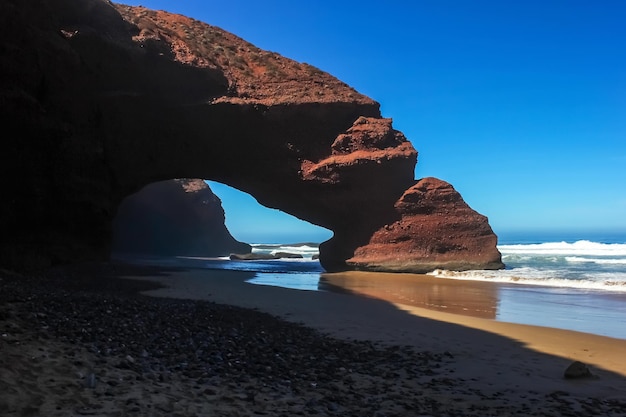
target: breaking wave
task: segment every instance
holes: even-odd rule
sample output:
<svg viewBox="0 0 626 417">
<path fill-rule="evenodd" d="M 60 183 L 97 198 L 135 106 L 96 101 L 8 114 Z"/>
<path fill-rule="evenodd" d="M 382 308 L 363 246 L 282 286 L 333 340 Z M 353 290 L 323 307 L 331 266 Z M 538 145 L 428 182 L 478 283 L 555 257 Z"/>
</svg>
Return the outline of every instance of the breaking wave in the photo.
<svg viewBox="0 0 626 417">
<path fill-rule="evenodd" d="M 458 272 L 442 270 L 433 271 L 430 275 L 438 277 L 465 280 L 477 280 L 517 284 L 610 291 L 626 292 L 626 243 L 604 243 L 585 240 L 580 240 L 572 243 L 564 242 L 549 242 L 533 244 L 514 244 L 497 246 L 507 267 L 503 270 L 479 270 Z"/>
<path fill-rule="evenodd" d="M 314 256 L 319 254 L 319 248 L 317 244 L 313 243 L 296 243 L 294 244 L 251 244 L 253 253 L 264 253 L 273 255 L 279 252 L 283 252 L 301 255 L 305 261 L 310 261 Z M 296 260 L 299 258 L 295 258 L 292 260 Z"/>
</svg>

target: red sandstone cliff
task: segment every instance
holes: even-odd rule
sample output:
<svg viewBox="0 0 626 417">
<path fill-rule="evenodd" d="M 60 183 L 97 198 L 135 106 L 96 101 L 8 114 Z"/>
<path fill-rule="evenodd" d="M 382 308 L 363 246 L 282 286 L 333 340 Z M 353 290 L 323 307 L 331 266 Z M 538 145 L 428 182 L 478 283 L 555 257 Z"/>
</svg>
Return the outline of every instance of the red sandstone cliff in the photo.
<svg viewBox="0 0 626 417">
<path fill-rule="evenodd" d="M 8 0 L 0 4 L 0 121 L 7 133 L 0 159 L 2 188 L 6 198 L 0 213 L 0 263 L 22 265 L 36 258 L 42 264 L 99 256 L 108 252 L 111 222 L 121 199 L 152 182 L 175 178 L 200 178 L 216 180 L 252 194 L 259 202 L 335 231 L 333 238 L 321 246 L 320 261 L 329 270 L 357 267 L 383 269 L 398 269 L 389 263 L 379 266 L 384 229 L 407 216 L 396 203 L 413 188 L 417 153 L 401 133 L 393 129 L 391 121 L 381 118 L 378 103 L 316 68 L 259 49 L 232 34 L 190 18 L 97 0 Z M 434 234 L 420 235 L 425 229 L 415 228 L 403 237 L 415 243 L 402 262 L 414 269 L 455 265 L 459 269 L 502 266 L 493 234 L 482 216 L 468 209 L 462 217 L 469 229 L 457 235 L 459 218 L 439 216 L 433 224 L 427 215 L 418 219 L 438 226 L 428 229 Z M 447 247 L 444 258 L 429 250 L 418 250 L 419 256 L 409 255 L 418 248 Z"/>
<path fill-rule="evenodd" d="M 449 184 L 435 178 L 424 178 L 408 189 L 394 205 L 397 216 L 396 220 L 385 225 L 373 234 L 367 244 L 356 249 L 347 263 L 356 269 L 423 273 L 439 269 L 459 270 L 472 269 L 497 269 L 501 267 L 500 255 L 496 248 L 497 239 L 488 223 L 487 218 L 477 213 L 466 204 L 459 193 Z"/>
</svg>

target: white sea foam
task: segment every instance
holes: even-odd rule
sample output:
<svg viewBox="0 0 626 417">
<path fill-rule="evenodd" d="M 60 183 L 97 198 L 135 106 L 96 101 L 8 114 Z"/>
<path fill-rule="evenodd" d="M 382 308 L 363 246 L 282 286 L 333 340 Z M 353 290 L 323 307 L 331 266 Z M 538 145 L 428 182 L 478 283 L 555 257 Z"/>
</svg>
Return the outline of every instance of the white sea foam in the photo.
<svg viewBox="0 0 626 417">
<path fill-rule="evenodd" d="M 626 259 L 601 258 L 592 258 L 573 256 L 564 257 L 566 261 L 574 263 L 578 262 L 579 263 L 593 263 L 611 265 L 609 264 L 626 265 Z"/>
<path fill-rule="evenodd" d="M 229 256 L 212 257 L 192 256 L 177 256 L 174 258 L 181 259 L 191 260 L 206 261 L 225 261 L 230 259 Z"/>
<path fill-rule="evenodd" d="M 284 252 L 302 255 L 304 260 L 311 260 L 313 256 L 319 254 L 319 249 L 317 245 L 305 243 L 301 244 L 251 244 L 253 253 L 260 253 L 275 254 L 278 252 Z M 297 261 L 297 258 L 292 258 L 291 261 Z"/>
<path fill-rule="evenodd" d="M 538 255 L 576 255 L 599 256 L 607 256 L 626 257 L 626 244 L 618 243 L 609 244 L 589 241 L 587 240 L 582 240 L 571 243 L 565 242 L 550 242 L 535 244 L 499 245 L 498 248 L 502 254 L 522 254 L 527 255 L 531 254 Z"/>
<path fill-rule="evenodd" d="M 535 244 L 523 244 L 503 245 L 497 246 L 507 267 L 503 270 L 467 271 L 462 272 L 438 270 L 430 274 L 438 277 L 464 280 L 474 280 L 567 288 L 592 289 L 610 291 L 626 292 L 626 244 L 620 243 L 607 244 L 585 240 L 581 240 L 572 243 L 564 242 L 550 242 Z"/>
<path fill-rule="evenodd" d="M 599 274 L 594 277 L 590 277 L 578 279 L 558 278 L 558 271 L 544 271 L 531 268 L 518 268 L 510 270 L 490 271 L 478 270 L 458 272 L 459 271 L 436 270 L 428 274 L 436 277 L 449 279 L 483 281 L 552 287 L 596 290 L 600 290 L 616 292 L 626 292 L 626 274 Z"/>
<path fill-rule="evenodd" d="M 429 274 L 437 277 L 461 280 L 473 280 L 538 286 L 626 292 L 626 244 L 620 243 L 605 244 L 586 240 L 582 240 L 571 243 L 565 242 L 551 242 L 535 244 L 498 245 L 507 268 L 503 270 L 481 270 L 461 272 L 438 270 Z M 283 252 L 299 254 L 304 258 L 284 258 L 279 261 L 241 262 L 225 262 L 228 258 L 211 259 L 222 261 L 220 268 L 229 269 L 248 269 L 264 273 L 281 271 L 298 274 L 302 273 L 321 272 L 321 266 L 311 258 L 319 253 L 317 244 L 301 244 L 252 244 L 252 252 L 272 254 Z M 286 281 L 286 276 L 282 277 L 281 281 Z M 188 259 L 203 259 L 189 257 Z"/>
</svg>

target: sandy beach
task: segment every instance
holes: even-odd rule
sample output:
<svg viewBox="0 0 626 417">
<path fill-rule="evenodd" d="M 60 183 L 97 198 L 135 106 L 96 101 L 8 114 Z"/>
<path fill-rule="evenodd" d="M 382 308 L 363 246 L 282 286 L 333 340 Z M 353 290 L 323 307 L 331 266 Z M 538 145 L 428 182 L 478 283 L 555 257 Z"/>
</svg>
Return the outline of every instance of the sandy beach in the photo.
<svg viewBox="0 0 626 417">
<path fill-rule="evenodd" d="M 245 283 L 255 274 L 241 271 L 172 270 L 95 265 L 54 271 L 44 277 L 26 277 L 8 273 L 0 273 L 0 393 L 0 414 L 4 416 L 130 415 L 173 416 L 331 415 L 378 416 L 591 416 L 626 416 L 626 341 L 583 333 L 499 322 L 489 318 L 422 309 L 379 292 L 354 296 L 354 289 L 345 292 L 301 291 Z M 586 363 L 594 376 L 582 379 L 564 379 L 563 372 L 575 360 Z M 367 278 L 356 273 L 328 275 L 328 283 Z"/>
</svg>

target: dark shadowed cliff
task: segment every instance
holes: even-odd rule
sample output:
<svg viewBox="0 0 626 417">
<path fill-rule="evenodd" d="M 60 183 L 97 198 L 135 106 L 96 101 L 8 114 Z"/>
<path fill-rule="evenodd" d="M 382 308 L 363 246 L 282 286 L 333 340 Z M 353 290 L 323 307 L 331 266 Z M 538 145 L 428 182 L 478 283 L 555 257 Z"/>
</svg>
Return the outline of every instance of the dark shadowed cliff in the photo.
<svg viewBox="0 0 626 417">
<path fill-rule="evenodd" d="M 413 192 L 417 152 L 390 120 L 381 118 L 378 104 L 330 75 L 315 68 L 260 49 L 227 32 L 187 17 L 136 7 L 129 7 L 102 0 L 10 0 L 0 3 L 0 119 L 5 131 L 0 159 L 3 200 L 0 215 L 0 262 L 7 266 L 34 266 L 107 256 L 111 238 L 111 223 L 121 199 L 153 182 L 175 178 L 199 178 L 216 180 L 250 193 L 261 203 L 334 231 L 334 237 L 320 247 L 320 260 L 327 269 L 368 268 L 369 244 L 376 245 L 378 251 L 386 229 L 403 223 L 424 194 Z M 460 269 L 502 266 L 495 237 L 485 218 L 467 207 L 456 205 L 463 215 L 442 216 L 436 209 L 437 224 L 447 232 L 424 235 L 419 227 L 403 232 L 403 237 L 421 247 L 438 249 L 401 252 L 403 270 L 415 270 L 454 264 Z M 440 192 L 448 195 L 446 188 L 437 187 L 425 194 L 436 206 L 441 199 L 432 196 Z M 376 257 L 374 268 L 395 270 L 396 260 L 388 267 L 383 257 Z M 457 235 L 455 225 L 461 219 L 467 223 Z M 434 224 L 425 212 L 420 218 Z"/>
<path fill-rule="evenodd" d="M 203 180 L 196 179 L 176 179 L 149 184 L 138 192 L 127 197 L 120 205 L 113 223 L 112 253 L 170 256 L 178 255 L 211 257 L 226 256 L 232 253 L 247 253 L 251 251 L 250 245 L 236 241 L 225 226 L 225 215 L 220 200 Z"/>
</svg>

